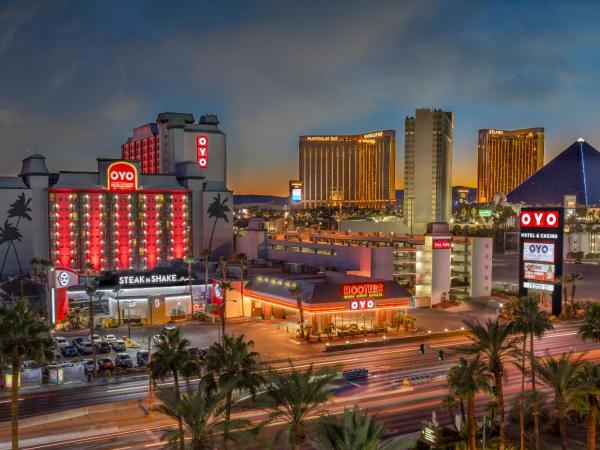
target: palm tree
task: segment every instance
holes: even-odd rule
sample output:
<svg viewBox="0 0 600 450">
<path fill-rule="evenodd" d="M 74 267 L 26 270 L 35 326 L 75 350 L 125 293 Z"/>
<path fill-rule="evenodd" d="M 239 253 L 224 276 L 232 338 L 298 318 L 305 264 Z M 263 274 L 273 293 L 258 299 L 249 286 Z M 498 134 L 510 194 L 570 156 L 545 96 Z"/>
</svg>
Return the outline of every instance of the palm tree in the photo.
<svg viewBox="0 0 600 450">
<path fill-rule="evenodd" d="M 189 283 L 190 303 L 190 318 L 192 318 L 193 320 L 194 314 L 194 304 L 193 300 L 192 283 L 192 266 L 195 261 L 196 260 L 192 257 L 187 256 L 184 260 L 184 261 L 188 266 L 188 279 Z"/>
<path fill-rule="evenodd" d="M 554 399 L 554 409 L 558 418 L 563 450 L 568 450 L 567 437 L 567 422 L 568 400 L 570 391 L 574 388 L 577 380 L 577 373 L 582 365 L 581 356 L 575 357 L 572 351 L 563 354 L 558 357 L 547 356 L 541 360 L 536 369 L 543 383 L 553 391 Z"/>
<path fill-rule="evenodd" d="M 570 280 L 571 284 L 571 293 L 570 297 L 571 307 L 570 309 L 573 316 L 576 314 L 576 308 L 575 295 L 576 291 L 577 283 L 583 280 L 584 279 L 582 275 L 578 273 L 571 273 L 570 276 L 571 276 Z"/>
<path fill-rule="evenodd" d="M 489 391 L 491 378 L 486 365 L 477 358 L 468 363 L 456 366 L 450 369 L 448 376 L 448 386 L 457 396 L 467 399 L 467 426 L 468 444 L 470 450 L 477 450 L 476 437 L 477 427 L 476 423 L 475 396 L 478 392 L 482 392 Z"/>
<path fill-rule="evenodd" d="M 123 290 L 119 286 L 115 286 L 112 290 L 116 297 L 117 307 L 117 327 L 121 326 L 122 319 L 121 315 L 120 300 L 120 294 Z"/>
<path fill-rule="evenodd" d="M 596 450 L 598 414 L 600 410 L 600 365 L 587 362 L 582 366 L 577 374 L 575 384 L 570 396 L 570 405 L 582 412 L 587 416 L 587 450 Z"/>
<path fill-rule="evenodd" d="M 525 388 L 526 366 L 526 350 L 527 338 L 530 337 L 530 362 L 532 382 L 532 390 L 535 398 L 536 387 L 535 386 L 535 372 L 533 368 L 535 364 L 534 341 L 534 336 L 540 339 L 545 333 L 554 328 L 546 312 L 539 309 L 539 301 L 533 297 L 523 297 L 518 300 L 515 309 L 515 314 L 514 331 L 522 334 L 522 358 L 521 365 L 522 375 L 520 409 L 520 446 L 521 450 L 525 450 Z M 534 422 L 534 433 L 536 450 L 540 450 L 539 427 L 539 412 L 537 402 L 534 402 L 534 408 L 533 412 Z"/>
<path fill-rule="evenodd" d="M 243 335 L 232 337 L 224 335 L 222 344 L 216 343 L 211 346 L 207 355 L 207 369 L 216 375 L 218 388 L 225 394 L 225 426 L 223 436 L 223 445 L 226 449 L 229 436 L 229 423 L 231 416 L 233 395 L 234 391 L 246 392 L 254 396 L 264 380 L 260 373 L 261 367 L 258 358 L 258 353 L 253 351 L 254 341 L 245 341 Z"/>
<path fill-rule="evenodd" d="M 212 253 L 212 246 L 213 238 L 216 226 L 219 220 L 224 220 L 227 224 L 229 221 L 228 215 L 231 211 L 229 207 L 226 203 L 229 201 L 227 197 L 221 201 L 221 195 L 220 193 L 215 197 L 213 198 L 213 202 L 209 205 L 207 211 L 209 218 L 214 218 L 213 225 L 209 241 L 209 245 L 208 248 L 209 254 Z"/>
<path fill-rule="evenodd" d="M 179 400 L 172 397 L 167 399 L 159 408 L 162 413 L 177 420 L 182 426 L 175 429 L 168 430 L 162 438 L 168 441 L 167 448 L 176 448 L 181 445 L 185 438 L 189 438 L 189 448 L 195 450 L 211 450 L 217 448 L 223 431 L 225 427 L 225 421 L 223 417 L 224 405 L 224 394 L 213 389 L 212 385 L 201 380 L 198 391 L 189 391 L 183 394 Z"/>
<path fill-rule="evenodd" d="M 89 300 L 89 321 L 90 337 L 92 345 L 93 369 L 93 375 L 95 378 L 97 374 L 96 347 L 94 340 L 94 330 L 95 326 L 94 313 L 94 305 L 93 303 L 94 297 L 97 291 L 97 287 L 93 285 L 88 284 L 86 287 L 86 292 L 88 296 Z"/>
<path fill-rule="evenodd" d="M 226 316 L 227 298 L 227 294 L 232 288 L 232 283 L 228 281 L 224 280 L 219 283 L 221 288 L 222 294 L 222 301 L 220 309 L 221 315 L 221 330 L 222 342 L 224 342 L 226 326 Z"/>
<path fill-rule="evenodd" d="M 289 290 L 289 294 L 295 296 L 296 300 L 297 307 L 299 311 L 300 319 L 300 336 L 303 340 L 305 336 L 304 333 L 304 315 L 302 299 L 303 292 L 303 288 L 299 282 L 295 282 Z"/>
<path fill-rule="evenodd" d="M 570 282 L 571 278 L 571 274 L 564 274 L 557 278 L 555 282 L 556 286 L 560 285 L 562 288 L 562 303 L 564 306 L 564 313 L 566 317 L 570 316 L 569 308 L 570 309 L 569 305 L 568 286 Z"/>
<path fill-rule="evenodd" d="M 223 281 L 226 281 L 227 279 L 227 272 L 228 258 L 224 256 L 221 256 L 219 259 L 219 263 L 221 264 L 222 268 Z"/>
<path fill-rule="evenodd" d="M 247 261 L 247 257 L 245 253 L 237 253 L 236 258 L 240 264 L 240 289 L 241 305 L 242 317 L 245 317 L 244 306 L 244 278 L 245 262 Z"/>
<path fill-rule="evenodd" d="M 4 272 L 4 268 L 11 245 L 14 249 L 14 241 L 22 241 L 22 235 L 16 226 L 15 226 L 6 219 L 4 225 L 4 227 L 0 227 L 0 245 L 8 243 L 4 256 L 2 264 L 0 268 L 0 279 Z M 17 253 L 15 248 L 15 252 L 19 269 L 22 273 L 20 261 Z"/>
<path fill-rule="evenodd" d="M 320 407 L 332 397 L 332 390 L 330 383 L 336 374 L 333 368 L 324 368 L 316 371 L 311 364 L 306 370 L 298 370 L 291 364 L 291 370 L 285 372 L 271 371 L 268 378 L 267 389 L 267 396 L 270 401 L 267 405 L 270 419 L 280 418 L 287 423 L 290 443 L 294 450 L 300 450 L 301 446 L 305 439 L 305 423 L 313 417 L 318 416 L 321 412 Z"/>
<path fill-rule="evenodd" d="M 503 324 L 496 317 L 495 321 L 488 319 L 484 326 L 475 320 L 465 320 L 464 323 L 467 329 L 470 333 L 469 337 L 471 343 L 459 348 L 460 352 L 473 355 L 480 355 L 482 364 L 485 364 L 489 372 L 493 374 L 498 405 L 499 439 L 499 450 L 504 450 L 506 438 L 505 423 L 505 415 L 503 389 L 503 385 L 504 365 L 508 358 L 512 358 L 516 356 L 518 351 L 517 344 L 520 339 L 518 336 L 513 335 L 513 323 Z"/>
<path fill-rule="evenodd" d="M 316 435 L 318 436 L 314 441 L 314 445 L 317 450 L 379 450 L 392 449 L 392 444 L 383 444 L 383 439 L 386 429 L 385 424 L 375 416 L 370 416 L 362 412 L 356 404 L 352 410 L 345 408 L 342 416 L 338 418 L 332 415 L 327 415 L 320 418 L 316 425 Z"/>
<path fill-rule="evenodd" d="M 32 275 L 35 280 L 38 281 L 38 266 L 40 262 L 40 259 L 36 257 L 34 257 L 30 260 L 30 264 L 32 268 Z"/>
<path fill-rule="evenodd" d="M 447 413 L 450 422 L 456 431 L 460 431 L 457 426 L 455 418 L 455 410 L 460 405 L 455 394 L 449 394 L 442 399 L 441 405 Z"/>
<path fill-rule="evenodd" d="M 152 356 L 152 360 L 148 363 L 151 379 L 163 379 L 169 374 L 173 375 L 175 399 L 179 402 L 181 398 L 179 380 L 179 374 L 183 367 L 190 358 L 189 347 L 190 345 L 188 340 L 182 337 L 180 328 L 176 328 L 168 330 L 160 336 L 155 352 Z M 181 417 L 178 417 L 180 440 L 180 448 L 184 449 L 184 439 L 182 421 Z"/>
<path fill-rule="evenodd" d="M 592 303 L 586 310 L 584 314 L 584 323 L 580 326 L 579 331 L 579 335 L 584 341 L 589 339 L 597 341 L 595 342 L 600 342 L 600 304 L 596 303 Z"/>
<path fill-rule="evenodd" d="M 9 309 L 0 301 L 0 354 L 4 360 L 9 361 L 12 365 L 11 414 L 12 450 L 19 450 L 18 433 L 18 408 L 19 378 L 21 362 L 25 359 L 48 360 L 53 357 L 52 342 L 50 335 L 51 326 L 40 318 L 38 314 L 30 307 L 25 299 L 20 299 Z"/>
<path fill-rule="evenodd" d="M 204 287 L 205 285 L 204 292 L 204 301 L 205 309 L 207 306 L 208 297 L 207 299 L 208 288 L 208 278 L 209 266 L 208 264 L 210 256 L 210 250 L 206 249 L 205 248 L 202 252 L 202 257 L 204 261 L 205 268 Z"/>
</svg>

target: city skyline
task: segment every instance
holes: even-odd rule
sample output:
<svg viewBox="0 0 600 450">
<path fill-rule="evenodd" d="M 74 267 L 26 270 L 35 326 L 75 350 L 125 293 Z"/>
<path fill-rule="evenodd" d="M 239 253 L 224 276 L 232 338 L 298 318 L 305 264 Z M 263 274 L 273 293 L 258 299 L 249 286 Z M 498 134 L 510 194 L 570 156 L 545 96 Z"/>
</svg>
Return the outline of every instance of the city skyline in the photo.
<svg viewBox="0 0 600 450">
<path fill-rule="evenodd" d="M 237 194 L 286 194 L 289 180 L 297 178 L 297 136 L 311 134 L 354 134 L 366 129 L 392 129 L 402 137 L 404 118 L 420 107 L 432 107 L 455 112 L 453 184 L 476 186 L 476 157 L 478 129 L 546 128 L 546 163 L 580 135 L 593 145 L 600 140 L 594 121 L 600 105 L 594 86 L 599 36 L 592 24 L 594 6 L 584 2 L 547 6 L 543 15 L 535 14 L 538 3 L 499 2 L 483 5 L 471 2 L 429 2 L 410 3 L 384 2 L 374 6 L 357 3 L 299 4 L 260 3 L 255 5 L 192 5 L 185 11 L 172 11 L 167 5 L 151 2 L 106 6 L 99 2 L 50 4 L 11 1 L 0 9 L 0 63 L 12 70 L 4 72 L 0 96 L 0 153 L 3 163 L 2 176 L 16 173 L 19 159 L 10 156 L 40 153 L 46 156 L 49 168 L 94 169 L 96 155 L 116 158 L 133 127 L 153 121 L 158 113 L 172 110 L 195 114 L 217 113 L 229 138 L 231 186 Z M 396 154 L 397 188 L 403 187 L 404 147 L 399 141 Z M 266 179 L 243 176 L 260 170 L 264 161 L 269 161 L 273 175 Z M 339 24 L 332 34 L 330 24 L 334 21 Z M 441 40 L 447 34 L 454 39 Z"/>
</svg>

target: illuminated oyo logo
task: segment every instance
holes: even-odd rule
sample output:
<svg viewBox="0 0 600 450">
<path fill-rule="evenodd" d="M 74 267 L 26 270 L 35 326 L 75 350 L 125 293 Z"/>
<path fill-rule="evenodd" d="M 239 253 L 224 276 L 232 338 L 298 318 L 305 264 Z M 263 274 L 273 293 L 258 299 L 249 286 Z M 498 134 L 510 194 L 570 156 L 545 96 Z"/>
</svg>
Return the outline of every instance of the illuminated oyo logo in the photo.
<svg viewBox="0 0 600 450">
<path fill-rule="evenodd" d="M 558 228 L 559 224 L 559 212 L 555 210 L 534 210 L 532 211 L 522 211 L 520 214 L 520 224 L 521 228 Z"/>
<path fill-rule="evenodd" d="M 136 167 L 132 164 L 124 161 L 121 161 L 110 164 L 107 170 L 107 186 L 109 190 L 124 191 L 128 191 L 137 190 L 138 182 L 138 176 Z"/>
<path fill-rule="evenodd" d="M 197 158 L 198 164 L 200 168 L 208 168 L 208 136 L 196 136 L 197 154 Z"/>
<path fill-rule="evenodd" d="M 368 299 L 370 300 L 354 300 L 349 303 L 349 309 L 354 310 L 374 309 L 375 308 L 375 304 L 374 300 Z"/>
</svg>

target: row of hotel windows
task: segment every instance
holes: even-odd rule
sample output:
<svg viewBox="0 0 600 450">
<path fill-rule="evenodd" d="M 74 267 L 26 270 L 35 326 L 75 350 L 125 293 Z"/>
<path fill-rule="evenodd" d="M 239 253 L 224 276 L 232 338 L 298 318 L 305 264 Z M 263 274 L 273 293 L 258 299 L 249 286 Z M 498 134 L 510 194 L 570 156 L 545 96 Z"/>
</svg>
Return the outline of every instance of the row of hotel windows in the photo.
<svg viewBox="0 0 600 450">
<path fill-rule="evenodd" d="M 268 246 L 270 250 L 286 251 L 293 252 L 297 252 L 314 254 L 332 256 L 338 255 L 336 250 L 326 249 L 306 247 L 291 246 L 277 245 L 272 244 Z"/>
</svg>

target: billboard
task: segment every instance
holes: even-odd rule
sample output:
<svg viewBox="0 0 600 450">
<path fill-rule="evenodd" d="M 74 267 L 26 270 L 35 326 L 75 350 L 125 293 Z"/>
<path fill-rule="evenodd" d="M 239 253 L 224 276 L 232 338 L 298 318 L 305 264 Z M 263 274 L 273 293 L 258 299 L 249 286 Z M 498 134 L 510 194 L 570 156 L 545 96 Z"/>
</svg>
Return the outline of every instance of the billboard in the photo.
<svg viewBox="0 0 600 450">
<path fill-rule="evenodd" d="M 451 240 L 449 239 L 433 239 L 432 244 L 432 249 L 437 250 L 442 250 L 451 249 Z"/>
<path fill-rule="evenodd" d="M 298 188 L 293 188 L 292 190 L 291 197 L 292 203 L 298 203 L 302 201 L 302 189 Z"/>
<path fill-rule="evenodd" d="M 532 294 L 528 290 L 533 290 L 539 293 L 552 293 L 552 314 L 557 316 L 561 314 L 562 304 L 562 290 L 559 284 L 563 271 L 564 208 L 532 208 L 526 207 L 521 210 L 519 217 L 520 232 L 519 257 L 519 295 L 524 296 Z"/>
<path fill-rule="evenodd" d="M 137 190 L 138 184 L 138 176 L 136 167 L 132 164 L 124 161 L 118 161 L 109 165 L 107 169 L 107 189 L 113 191 L 130 191 Z"/>
<path fill-rule="evenodd" d="M 342 297 L 346 300 L 351 300 L 369 298 L 381 298 L 384 294 L 384 282 L 366 282 L 364 283 L 347 283 L 342 285 Z"/>
<path fill-rule="evenodd" d="M 528 280 L 540 281 L 553 283 L 555 280 L 555 272 L 554 264 L 535 263 L 529 262 L 524 262 L 524 278 Z"/>
<path fill-rule="evenodd" d="M 525 241 L 523 245 L 523 260 L 525 261 L 548 262 L 553 263 L 555 260 L 555 247 L 553 243 L 537 242 L 531 242 Z"/>
<path fill-rule="evenodd" d="M 204 169 L 208 167 L 208 136 L 201 135 L 196 137 L 197 153 L 197 161 L 200 168 Z"/>
</svg>

